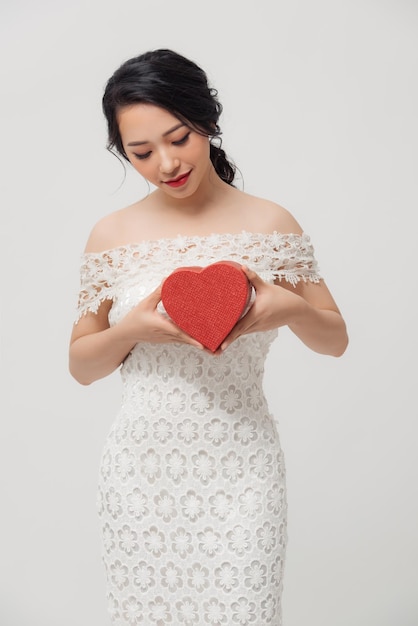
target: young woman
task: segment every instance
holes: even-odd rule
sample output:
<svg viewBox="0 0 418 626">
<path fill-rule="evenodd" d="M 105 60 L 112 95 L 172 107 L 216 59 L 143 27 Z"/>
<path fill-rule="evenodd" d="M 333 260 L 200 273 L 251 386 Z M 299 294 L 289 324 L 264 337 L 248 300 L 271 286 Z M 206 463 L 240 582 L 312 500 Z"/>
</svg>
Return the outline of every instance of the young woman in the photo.
<svg viewBox="0 0 418 626">
<path fill-rule="evenodd" d="M 99 501 L 110 612 L 113 624 L 186 624 L 279 626 L 286 538 L 286 501 L 284 460 L 276 427 L 263 394 L 262 381 L 265 358 L 279 327 L 287 325 L 311 350 L 334 356 L 342 356 L 347 344 L 346 325 L 318 270 L 310 240 L 289 212 L 275 203 L 243 193 L 233 185 L 235 169 L 220 146 L 219 118 L 222 108 L 204 73 L 195 63 L 170 50 L 154 50 L 127 61 L 108 80 L 102 104 L 108 125 L 108 148 L 117 152 L 156 188 L 144 198 L 101 219 L 91 232 L 82 262 L 79 307 L 70 345 L 70 372 L 85 386 L 120 368 L 123 385 L 122 406 L 107 439 L 101 463 Z M 238 321 L 215 355 L 171 322 L 160 306 L 162 281 L 178 266 L 206 266 L 225 259 L 240 263 L 256 294 L 251 309 Z"/>
</svg>

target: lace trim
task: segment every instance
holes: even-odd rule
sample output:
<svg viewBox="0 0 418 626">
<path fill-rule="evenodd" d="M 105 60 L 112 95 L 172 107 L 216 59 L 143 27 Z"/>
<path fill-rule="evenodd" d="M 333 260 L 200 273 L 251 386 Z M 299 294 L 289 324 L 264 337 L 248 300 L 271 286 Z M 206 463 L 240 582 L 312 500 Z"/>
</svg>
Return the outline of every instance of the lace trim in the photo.
<svg viewBox="0 0 418 626">
<path fill-rule="evenodd" d="M 120 282 L 132 276 L 138 276 L 138 271 L 149 272 L 150 262 L 154 275 L 160 275 L 162 279 L 177 267 L 187 265 L 204 265 L 223 259 L 235 260 L 248 266 L 255 271 L 265 280 L 283 279 L 295 286 L 300 280 L 318 283 L 321 278 L 310 239 L 307 234 L 253 233 L 243 231 L 239 233 L 212 234 L 205 236 L 178 236 L 174 238 L 164 238 L 123 245 L 97 253 L 84 253 L 82 257 L 77 319 L 89 311 L 96 313 L 101 303 L 106 300 L 113 300 Z"/>
</svg>

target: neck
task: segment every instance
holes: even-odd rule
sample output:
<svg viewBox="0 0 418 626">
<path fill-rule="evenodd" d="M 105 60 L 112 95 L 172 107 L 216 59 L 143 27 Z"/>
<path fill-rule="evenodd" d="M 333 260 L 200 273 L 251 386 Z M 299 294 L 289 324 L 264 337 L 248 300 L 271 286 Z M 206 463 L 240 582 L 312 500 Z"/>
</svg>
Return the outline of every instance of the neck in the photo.
<svg viewBox="0 0 418 626">
<path fill-rule="evenodd" d="M 187 215 L 201 214 L 210 207 L 219 202 L 231 187 L 218 176 L 211 163 L 207 174 L 196 191 L 192 194 L 184 198 L 177 198 L 170 195 L 158 188 L 154 193 L 154 198 L 157 202 L 159 207 L 163 210 L 175 211 Z"/>
</svg>

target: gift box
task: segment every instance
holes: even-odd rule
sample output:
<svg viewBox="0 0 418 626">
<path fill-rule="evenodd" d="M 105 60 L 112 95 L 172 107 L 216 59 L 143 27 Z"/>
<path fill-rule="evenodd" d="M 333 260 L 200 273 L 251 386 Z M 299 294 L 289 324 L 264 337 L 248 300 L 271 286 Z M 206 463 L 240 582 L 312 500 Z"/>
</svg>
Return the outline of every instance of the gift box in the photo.
<svg viewBox="0 0 418 626">
<path fill-rule="evenodd" d="M 177 268 L 163 281 L 161 299 L 166 312 L 172 320 L 184 331 L 198 341 L 212 352 L 216 351 L 238 321 L 248 308 L 251 298 L 251 284 L 238 263 L 231 261 L 220 261 L 204 267 L 197 266 Z"/>
</svg>

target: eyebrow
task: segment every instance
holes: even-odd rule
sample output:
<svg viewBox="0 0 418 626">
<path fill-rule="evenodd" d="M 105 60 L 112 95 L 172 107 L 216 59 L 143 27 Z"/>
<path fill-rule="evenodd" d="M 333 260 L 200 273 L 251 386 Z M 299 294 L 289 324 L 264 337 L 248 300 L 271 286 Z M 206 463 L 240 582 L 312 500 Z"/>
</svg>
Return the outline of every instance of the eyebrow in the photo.
<svg viewBox="0 0 418 626">
<path fill-rule="evenodd" d="M 163 133 L 163 137 L 167 136 L 172 133 L 176 130 L 184 126 L 185 126 L 185 124 L 181 122 Z M 150 141 L 147 140 L 143 141 L 137 141 L 131 142 L 126 145 L 130 146 L 136 146 L 143 145 L 149 143 L 149 142 Z"/>
</svg>

